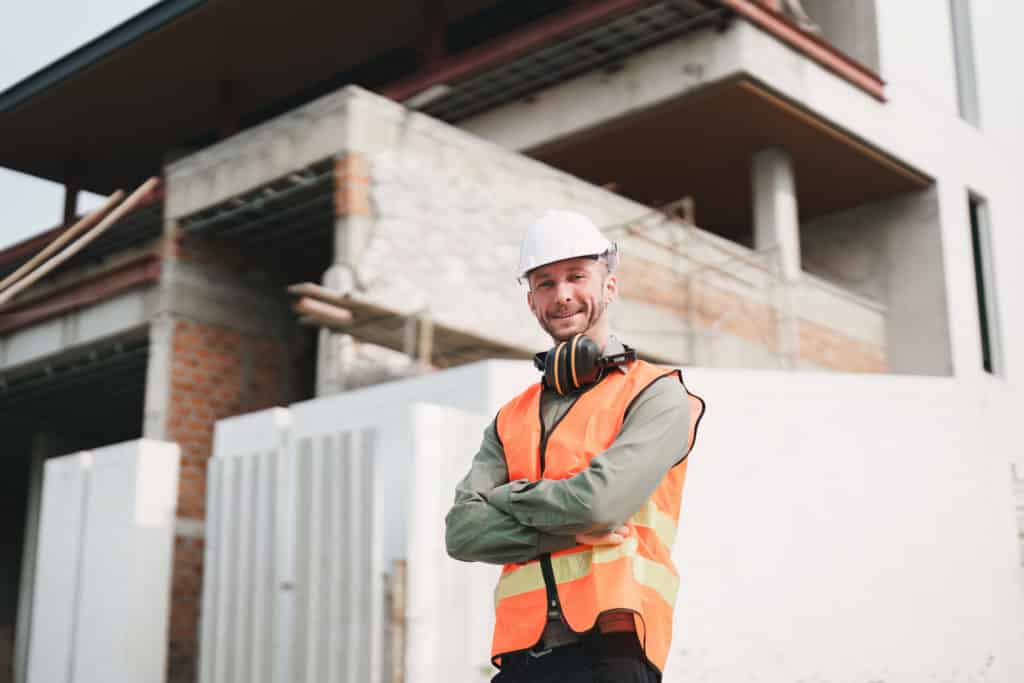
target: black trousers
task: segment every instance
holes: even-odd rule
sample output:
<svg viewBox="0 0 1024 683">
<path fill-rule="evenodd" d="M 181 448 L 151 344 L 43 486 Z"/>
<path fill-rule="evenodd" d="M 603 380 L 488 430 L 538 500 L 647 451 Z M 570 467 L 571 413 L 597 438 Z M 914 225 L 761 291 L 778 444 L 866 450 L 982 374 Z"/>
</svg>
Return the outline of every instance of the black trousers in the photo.
<svg viewBox="0 0 1024 683">
<path fill-rule="evenodd" d="M 492 679 L 493 683 L 661 683 L 661 673 L 646 661 L 636 634 L 620 632 L 604 634 L 596 633 L 586 636 L 582 642 L 556 648 L 541 657 L 535 657 L 525 652 L 503 657 L 502 670 Z"/>
</svg>

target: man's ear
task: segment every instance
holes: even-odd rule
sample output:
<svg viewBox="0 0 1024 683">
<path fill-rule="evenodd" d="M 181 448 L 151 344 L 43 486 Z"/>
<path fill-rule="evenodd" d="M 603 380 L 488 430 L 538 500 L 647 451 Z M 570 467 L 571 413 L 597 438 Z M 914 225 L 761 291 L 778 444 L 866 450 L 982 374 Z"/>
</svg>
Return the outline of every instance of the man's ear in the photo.
<svg viewBox="0 0 1024 683">
<path fill-rule="evenodd" d="M 527 302 L 529 309 L 530 307 L 531 312 L 536 313 L 534 306 L 533 296 L 532 290 L 527 290 Z"/>
<path fill-rule="evenodd" d="M 618 287 L 616 275 L 611 274 L 607 276 L 604 285 L 604 295 L 606 303 L 610 304 L 616 300 L 618 295 Z"/>
</svg>

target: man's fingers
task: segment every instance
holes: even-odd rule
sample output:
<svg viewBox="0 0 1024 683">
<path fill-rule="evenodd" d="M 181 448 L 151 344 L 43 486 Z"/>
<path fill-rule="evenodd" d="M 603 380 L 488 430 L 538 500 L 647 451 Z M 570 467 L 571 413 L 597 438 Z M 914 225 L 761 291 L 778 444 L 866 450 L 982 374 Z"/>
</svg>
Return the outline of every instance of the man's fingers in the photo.
<svg viewBox="0 0 1024 683">
<path fill-rule="evenodd" d="M 577 541 L 582 544 L 594 546 L 603 545 L 617 545 L 622 543 L 626 539 L 617 532 L 612 532 L 605 534 L 597 535 L 583 534 L 577 535 Z"/>
</svg>

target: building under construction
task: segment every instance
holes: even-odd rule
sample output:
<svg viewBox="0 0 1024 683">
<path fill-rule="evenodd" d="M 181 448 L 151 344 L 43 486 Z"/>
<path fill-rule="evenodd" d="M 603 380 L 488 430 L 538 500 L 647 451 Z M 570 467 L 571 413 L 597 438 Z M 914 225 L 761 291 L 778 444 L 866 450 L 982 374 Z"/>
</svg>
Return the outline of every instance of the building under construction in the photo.
<svg viewBox="0 0 1024 683">
<path fill-rule="evenodd" d="M 524 226 L 548 207 L 589 215 L 622 250 L 615 332 L 647 359 L 680 367 L 709 404 L 675 549 L 682 576 L 675 643 L 665 680 L 1019 681 L 1024 674 L 1024 457 L 1013 429 L 1024 395 L 1013 353 L 1024 316 L 1019 292 L 1023 166 L 981 117 L 1017 84 L 993 82 L 972 38 L 990 0 L 921 3 L 813 0 L 386 0 L 369 4 L 164 0 L 0 94 L 0 165 L 65 186 L 63 223 L 0 252 L 0 423 L 6 436 L 0 470 L 0 682 L 488 681 L 487 634 L 494 568 L 461 566 L 445 557 L 437 535 L 454 481 L 468 467 L 484 425 L 503 401 L 536 376 L 524 360 L 548 345 L 513 278 Z M 77 193 L 130 191 L 154 177 L 80 250 L 28 283 L 41 251 L 78 229 Z"/>
</svg>

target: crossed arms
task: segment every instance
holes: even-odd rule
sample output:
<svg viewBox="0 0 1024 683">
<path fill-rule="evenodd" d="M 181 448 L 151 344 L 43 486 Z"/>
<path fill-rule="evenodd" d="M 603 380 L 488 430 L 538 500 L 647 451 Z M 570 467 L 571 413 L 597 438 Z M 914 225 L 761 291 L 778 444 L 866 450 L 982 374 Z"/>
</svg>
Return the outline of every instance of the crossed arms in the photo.
<svg viewBox="0 0 1024 683">
<path fill-rule="evenodd" d="M 505 454 L 493 420 L 485 431 L 483 441 L 468 473 L 456 487 L 455 502 L 446 517 L 446 542 L 449 555 L 458 560 L 500 564 L 530 561 L 542 554 L 562 550 L 598 538 L 617 529 L 643 506 L 670 468 L 677 464 L 686 452 L 689 427 L 689 405 L 685 389 L 673 375 L 657 380 L 636 399 L 612 445 L 592 459 L 589 467 L 572 477 L 563 480 L 509 481 Z"/>
</svg>

